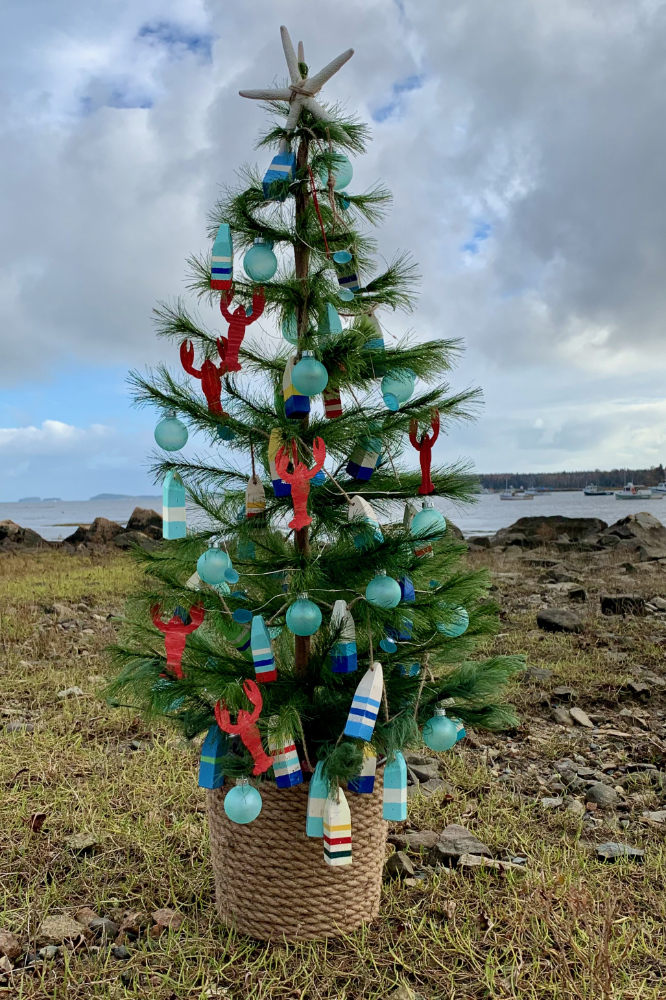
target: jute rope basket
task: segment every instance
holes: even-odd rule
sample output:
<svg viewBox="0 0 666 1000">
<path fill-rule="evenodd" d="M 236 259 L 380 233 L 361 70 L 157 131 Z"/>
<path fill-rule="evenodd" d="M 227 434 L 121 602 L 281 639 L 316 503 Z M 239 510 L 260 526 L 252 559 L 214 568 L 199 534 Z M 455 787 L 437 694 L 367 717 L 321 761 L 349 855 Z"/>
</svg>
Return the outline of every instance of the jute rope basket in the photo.
<svg viewBox="0 0 666 1000">
<path fill-rule="evenodd" d="M 307 837 L 305 832 L 308 784 L 282 790 L 267 781 L 261 784 L 262 810 L 257 819 L 246 825 L 233 824 L 224 813 L 223 801 L 232 784 L 207 792 L 209 832 L 216 888 L 216 904 L 222 920 L 240 932 L 262 940 L 275 939 L 294 941 L 343 935 L 378 915 L 387 828 L 382 816 L 382 775 L 378 769 L 373 795 L 346 793 L 352 820 L 352 865 L 334 868 L 325 863 L 322 839 Z"/>
</svg>

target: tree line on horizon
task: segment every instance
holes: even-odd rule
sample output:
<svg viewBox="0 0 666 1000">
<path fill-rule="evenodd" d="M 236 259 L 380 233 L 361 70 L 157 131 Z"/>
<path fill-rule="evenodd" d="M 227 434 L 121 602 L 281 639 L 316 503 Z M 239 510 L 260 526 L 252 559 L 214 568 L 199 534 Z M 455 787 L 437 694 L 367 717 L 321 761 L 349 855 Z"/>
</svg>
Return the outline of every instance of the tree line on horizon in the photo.
<svg viewBox="0 0 666 1000">
<path fill-rule="evenodd" d="M 503 489 L 507 486 L 511 488 L 524 488 L 545 487 L 555 489 L 582 489 L 589 484 L 595 484 L 601 488 L 621 488 L 625 482 L 632 482 L 636 485 L 652 487 L 663 481 L 666 477 L 664 467 L 660 464 L 650 469 L 638 469 L 634 470 L 616 469 L 605 471 L 600 470 L 545 473 L 507 473 L 483 474 L 479 476 L 480 485 L 484 488 L 496 490 Z"/>
</svg>

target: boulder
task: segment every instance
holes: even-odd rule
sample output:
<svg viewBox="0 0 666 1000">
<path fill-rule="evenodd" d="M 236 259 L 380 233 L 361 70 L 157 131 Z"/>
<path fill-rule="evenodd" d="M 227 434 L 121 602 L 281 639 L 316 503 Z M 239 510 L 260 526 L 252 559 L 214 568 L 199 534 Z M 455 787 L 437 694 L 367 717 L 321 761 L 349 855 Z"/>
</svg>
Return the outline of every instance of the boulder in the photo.
<svg viewBox="0 0 666 1000">
<path fill-rule="evenodd" d="M 159 539 L 163 538 L 163 520 L 162 515 L 151 509 L 135 507 L 127 523 L 126 529 L 128 532 L 133 531 L 142 533 L 150 538 Z M 449 528 L 451 527 L 450 522 L 446 522 Z"/>
<path fill-rule="evenodd" d="M 601 611 L 605 615 L 624 615 L 629 614 L 643 616 L 645 615 L 645 599 L 639 595 L 625 594 L 620 595 L 600 595 Z"/>
<path fill-rule="evenodd" d="M 481 536 L 470 536 L 467 540 L 468 544 L 473 545 L 480 548 L 491 548 L 491 542 L 490 537 L 486 535 Z"/>
<path fill-rule="evenodd" d="M 565 609 L 551 608 L 540 611 L 537 615 L 537 626 L 546 631 L 554 632 L 579 633 L 584 631 L 584 623 L 578 615 L 571 611 Z"/>
<path fill-rule="evenodd" d="M 0 547 L 5 548 L 12 548 L 16 546 L 34 547 L 48 544 L 39 534 L 31 529 L 22 527 L 8 519 L 0 521 Z"/>
<path fill-rule="evenodd" d="M 135 545 L 147 551 L 150 551 L 158 547 L 159 543 L 155 537 L 146 534 L 138 530 L 128 530 L 114 536 L 113 543 L 116 547 L 125 550 L 132 549 Z"/>
<path fill-rule="evenodd" d="M 520 544 L 527 548 L 533 548 L 546 544 L 553 544 L 560 538 L 564 545 L 575 543 L 592 534 L 600 534 L 607 526 L 606 522 L 597 518 L 571 518 L 560 515 L 521 517 L 512 525 L 497 532 L 490 540 L 491 545 Z M 522 541 L 511 540 L 512 536 L 520 536 Z M 564 540 L 565 534 L 569 542 Z"/>
<path fill-rule="evenodd" d="M 599 543 L 605 546 L 609 545 L 621 549 L 638 551 L 645 549 L 645 556 L 641 555 L 641 561 L 666 557 L 666 527 L 652 514 L 645 512 L 639 512 L 622 518 L 599 533 Z"/>
<path fill-rule="evenodd" d="M 409 857 L 402 851 L 397 851 L 387 859 L 384 866 L 387 874 L 392 878 L 399 878 L 414 876 L 414 867 Z"/>
<path fill-rule="evenodd" d="M 102 517 L 97 517 L 88 528 L 81 526 L 71 535 L 64 540 L 64 543 L 74 545 L 96 546 L 113 544 L 115 537 L 122 531 L 122 527 L 116 522 Z"/>
<path fill-rule="evenodd" d="M 440 834 L 432 854 L 439 856 L 441 861 L 449 863 L 457 860 L 462 856 L 467 854 L 476 855 L 483 855 L 487 857 L 492 857 L 492 853 L 489 848 L 467 829 L 457 824 L 449 824 Z"/>
</svg>

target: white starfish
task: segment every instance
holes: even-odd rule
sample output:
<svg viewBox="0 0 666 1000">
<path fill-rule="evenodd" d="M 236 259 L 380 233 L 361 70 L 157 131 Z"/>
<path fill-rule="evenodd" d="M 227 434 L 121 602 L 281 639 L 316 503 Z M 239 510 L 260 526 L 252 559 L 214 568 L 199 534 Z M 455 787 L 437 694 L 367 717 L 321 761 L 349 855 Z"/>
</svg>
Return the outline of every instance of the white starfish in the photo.
<svg viewBox="0 0 666 1000">
<path fill-rule="evenodd" d="M 316 117 L 322 120 L 329 120 L 330 116 L 314 97 L 328 80 L 354 55 L 354 49 L 349 49 L 334 59 L 314 76 L 302 76 L 298 64 L 304 62 L 303 42 L 299 42 L 297 55 L 286 27 L 281 25 L 280 31 L 291 82 L 287 88 L 279 88 L 256 90 L 241 90 L 239 95 L 247 98 L 268 101 L 289 101 L 290 108 L 285 127 L 288 131 L 296 127 L 302 109 L 306 108 Z"/>
</svg>

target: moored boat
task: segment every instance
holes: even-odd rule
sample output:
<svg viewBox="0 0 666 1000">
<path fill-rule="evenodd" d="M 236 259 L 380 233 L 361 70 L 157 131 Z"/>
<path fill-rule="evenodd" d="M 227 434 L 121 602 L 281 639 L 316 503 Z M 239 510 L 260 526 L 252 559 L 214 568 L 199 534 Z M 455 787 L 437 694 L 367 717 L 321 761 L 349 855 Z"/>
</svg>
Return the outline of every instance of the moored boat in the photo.
<svg viewBox="0 0 666 1000">
<path fill-rule="evenodd" d="M 588 484 L 583 491 L 584 495 L 589 496 L 603 496 L 610 495 L 614 492 L 611 490 L 604 490 L 600 488 L 595 484 Z"/>
<path fill-rule="evenodd" d="M 630 482 L 625 485 L 623 489 L 615 492 L 616 499 L 621 500 L 643 500 L 652 499 L 652 493 L 650 489 L 642 489 L 635 486 Z"/>
</svg>

